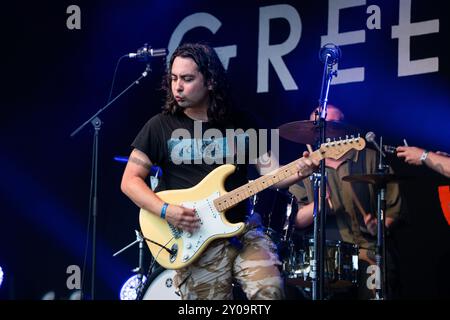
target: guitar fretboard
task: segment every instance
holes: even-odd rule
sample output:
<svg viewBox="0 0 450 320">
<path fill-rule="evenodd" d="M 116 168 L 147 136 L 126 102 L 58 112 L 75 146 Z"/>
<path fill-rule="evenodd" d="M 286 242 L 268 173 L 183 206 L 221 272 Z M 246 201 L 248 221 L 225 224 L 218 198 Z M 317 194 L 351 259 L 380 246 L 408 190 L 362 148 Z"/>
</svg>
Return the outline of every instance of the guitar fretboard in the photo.
<svg viewBox="0 0 450 320">
<path fill-rule="evenodd" d="M 218 211 L 225 211 L 242 201 L 271 186 L 289 177 L 298 173 L 298 169 L 296 164 L 299 160 L 296 160 L 278 169 L 271 174 L 262 176 L 257 179 L 242 186 L 214 200 L 214 205 Z M 324 158 L 319 149 L 310 154 L 310 158 L 320 160 Z"/>
</svg>

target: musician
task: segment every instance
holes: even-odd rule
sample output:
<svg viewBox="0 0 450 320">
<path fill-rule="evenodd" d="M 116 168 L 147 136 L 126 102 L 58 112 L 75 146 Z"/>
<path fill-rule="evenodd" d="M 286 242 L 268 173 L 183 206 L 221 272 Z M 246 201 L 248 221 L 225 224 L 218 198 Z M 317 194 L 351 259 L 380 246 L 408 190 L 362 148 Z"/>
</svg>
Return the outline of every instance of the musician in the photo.
<svg viewBox="0 0 450 320">
<path fill-rule="evenodd" d="M 353 183 L 342 181 L 343 177 L 354 174 L 365 174 L 376 173 L 376 151 L 366 148 L 361 151 L 352 150 L 337 160 L 327 158 L 325 162 L 327 175 L 326 202 L 327 207 L 326 228 L 326 240 L 339 240 L 359 246 L 359 257 L 358 286 L 357 291 L 350 294 L 350 298 L 369 299 L 374 298 L 374 290 L 369 290 L 366 284 L 369 276 L 367 266 L 376 264 L 375 259 L 377 224 L 376 212 L 377 214 L 376 191 L 372 185 L 363 183 Z M 298 200 L 299 208 L 295 222 L 297 228 L 312 237 L 313 214 L 314 202 L 312 184 L 310 180 L 304 180 L 290 187 L 290 191 L 295 195 Z M 385 222 L 388 230 L 400 213 L 401 200 L 397 184 L 388 184 L 386 199 L 387 206 Z M 328 105 L 327 121 L 344 121 L 344 113 L 334 105 Z M 316 110 L 311 115 L 310 120 L 314 120 L 316 116 Z"/>
<path fill-rule="evenodd" d="M 415 147 L 404 146 L 400 146 L 396 148 L 398 158 L 404 158 L 405 162 L 409 164 L 419 166 L 424 165 L 437 172 L 445 176 L 450 178 L 450 155 L 446 153 L 438 151 L 436 152 L 429 151 L 421 148 Z"/>
<path fill-rule="evenodd" d="M 165 219 L 172 225 L 187 232 L 195 232 L 200 226 L 201 221 L 192 209 L 165 202 L 146 185 L 145 180 L 151 166 L 155 164 L 161 167 L 164 174 L 156 191 L 189 188 L 195 186 L 210 172 L 234 156 L 236 171 L 227 179 L 225 187 L 229 191 L 247 182 L 247 174 L 248 158 L 244 164 L 236 162 L 236 153 L 243 150 L 227 148 L 229 141 L 226 141 L 225 129 L 237 129 L 237 115 L 231 113 L 231 106 L 225 70 L 214 49 L 204 44 L 184 44 L 177 48 L 171 57 L 166 77 L 162 83 L 166 93 L 166 101 L 162 112 L 153 117 L 146 123 L 132 143 L 133 149 L 123 175 L 121 189 L 137 206 Z M 237 238 L 214 240 L 195 262 L 177 271 L 175 281 L 183 299 L 231 299 L 233 278 L 238 282 L 248 299 L 282 299 L 284 295 L 282 279 L 279 270 L 280 263 L 273 242 L 253 224 L 247 221 L 245 232 Z M 308 153 L 304 153 L 304 159 L 297 162 L 298 173 L 280 183 L 281 187 L 289 185 L 309 175 L 319 163 L 308 158 Z M 226 213 L 227 219 L 233 223 L 246 220 L 247 206 L 242 202 Z M 208 148 L 214 141 L 223 147 L 207 152 Z M 216 128 L 215 137 L 205 138 L 206 131 Z M 201 128 L 200 135 L 197 128 Z"/>
</svg>

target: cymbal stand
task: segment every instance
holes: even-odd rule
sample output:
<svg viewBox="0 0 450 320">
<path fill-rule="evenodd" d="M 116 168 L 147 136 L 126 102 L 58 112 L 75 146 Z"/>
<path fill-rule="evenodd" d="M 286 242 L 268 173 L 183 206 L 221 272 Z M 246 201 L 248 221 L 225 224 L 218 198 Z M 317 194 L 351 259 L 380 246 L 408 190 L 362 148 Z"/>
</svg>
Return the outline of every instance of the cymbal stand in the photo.
<svg viewBox="0 0 450 320">
<path fill-rule="evenodd" d="M 293 205 L 294 205 L 295 197 L 292 193 L 290 196 L 289 194 L 289 201 L 287 204 L 285 212 L 285 221 L 282 228 L 282 232 L 283 232 L 281 240 L 286 243 L 288 243 L 291 239 L 293 228 L 295 221 L 293 221 L 293 217 L 296 215 L 292 215 Z"/>
<path fill-rule="evenodd" d="M 323 285 L 321 285 L 320 270 L 318 270 L 318 264 L 323 263 L 323 255 L 320 255 L 321 250 L 322 246 L 320 245 L 321 241 L 321 235 L 325 237 L 324 233 L 321 233 L 320 223 L 319 196 L 320 185 L 322 181 L 321 177 L 321 173 L 314 173 L 310 176 L 310 180 L 313 181 L 313 192 L 314 204 L 313 208 L 314 226 L 314 243 L 313 256 L 311 262 L 311 267 L 310 276 L 312 280 L 312 296 L 311 296 L 313 300 L 321 300 L 323 296 Z"/>
</svg>

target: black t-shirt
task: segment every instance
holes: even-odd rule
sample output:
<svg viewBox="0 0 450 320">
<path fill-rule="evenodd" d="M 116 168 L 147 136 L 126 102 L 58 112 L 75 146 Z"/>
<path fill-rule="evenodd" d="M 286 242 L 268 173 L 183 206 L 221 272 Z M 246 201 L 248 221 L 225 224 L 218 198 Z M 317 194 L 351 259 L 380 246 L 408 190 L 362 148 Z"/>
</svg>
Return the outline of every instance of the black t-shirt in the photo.
<svg viewBox="0 0 450 320">
<path fill-rule="evenodd" d="M 234 173 L 228 177 L 225 183 L 225 190 L 230 191 L 248 182 L 247 177 L 247 166 L 249 161 L 248 152 L 248 140 L 245 135 L 234 130 L 238 128 L 233 125 L 218 127 L 209 122 L 194 121 L 183 113 L 178 113 L 174 115 L 166 114 L 157 114 L 146 123 L 132 143 L 133 147 L 145 153 L 154 165 L 161 167 L 163 173 L 156 191 L 191 188 L 196 185 L 213 170 L 223 164 L 231 163 L 237 166 Z M 228 220 L 233 223 L 244 220 L 248 210 L 248 201 L 243 201 L 235 207 L 229 210 L 226 215 Z M 245 163 L 237 162 L 236 151 L 246 153 Z M 229 142 L 233 137 L 235 150 L 231 150 Z M 238 135 L 231 135 L 234 131 Z M 241 128 L 244 133 L 245 128 Z"/>
</svg>

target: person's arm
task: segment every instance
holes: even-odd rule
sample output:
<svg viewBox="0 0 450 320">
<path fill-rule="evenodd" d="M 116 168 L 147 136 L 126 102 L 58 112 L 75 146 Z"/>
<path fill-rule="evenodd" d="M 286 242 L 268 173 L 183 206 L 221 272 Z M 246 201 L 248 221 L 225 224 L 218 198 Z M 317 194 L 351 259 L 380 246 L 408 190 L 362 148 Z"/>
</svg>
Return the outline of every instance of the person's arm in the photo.
<svg viewBox="0 0 450 320">
<path fill-rule="evenodd" d="M 310 226 L 314 221 L 314 202 L 309 203 L 301 205 L 300 204 L 296 219 L 296 226 L 299 228 L 304 228 Z M 331 201 L 329 193 L 329 188 L 327 188 L 326 193 L 326 200 L 329 207 L 329 211 L 332 206 Z M 321 202 L 319 200 L 319 211 L 320 209 L 320 204 Z M 319 190 L 319 196 L 320 194 L 320 188 Z"/>
<path fill-rule="evenodd" d="M 414 147 L 409 147 L 401 146 L 396 149 L 398 158 L 404 158 L 406 163 L 414 165 L 420 165 L 424 164 L 433 170 L 447 177 L 450 177 L 450 157 L 442 154 L 437 153 L 429 151 L 426 155 L 425 160 L 422 160 L 426 150 L 420 148 Z"/>
<path fill-rule="evenodd" d="M 438 154 L 433 152 L 429 152 L 427 158 L 424 162 L 427 166 L 439 173 L 445 176 L 450 178 L 450 157 Z"/>
<path fill-rule="evenodd" d="M 372 236 L 376 236 L 377 232 L 377 227 L 378 229 L 377 223 L 377 219 L 376 215 L 372 214 L 367 214 L 364 218 L 364 220 L 367 230 Z M 394 218 L 390 217 L 386 217 L 385 224 L 386 228 L 388 228 L 388 230 L 394 221 Z"/>
<path fill-rule="evenodd" d="M 386 201 L 385 225 L 388 230 L 396 220 L 398 220 L 402 204 L 402 200 L 400 194 L 400 189 L 398 183 L 391 183 L 386 186 L 386 193 L 385 197 Z M 368 234 L 369 232 L 372 236 L 376 236 L 377 232 L 377 212 L 376 207 L 374 212 L 366 213 L 359 203 L 359 212 L 363 215 L 363 219 L 365 223 Z M 375 172 L 377 165 L 377 156 L 375 152 L 373 152 L 368 154 L 367 158 L 369 162 L 365 164 L 369 170 L 367 173 Z M 389 174 L 395 174 L 394 170 L 389 165 Z M 374 195 L 376 198 L 376 192 L 374 189 Z"/>
<path fill-rule="evenodd" d="M 121 190 L 139 207 L 155 214 L 159 216 L 163 207 L 164 203 L 149 187 L 145 181 L 146 178 L 152 165 L 151 161 L 146 154 L 135 148 L 131 153 L 122 178 L 121 185 Z M 192 232 L 196 230 L 199 226 L 199 220 L 194 210 L 171 204 L 170 203 L 166 210 L 166 214 L 165 219 L 176 227 Z"/>
<path fill-rule="evenodd" d="M 313 224 L 314 220 L 313 212 L 314 208 L 314 204 L 313 202 L 306 205 L 300 207 L 297 214 L 295 222 L 296 227 L 301 228 L 305 228 Z"/>
<path fill-rule="evenodd" d="M 294 195 L 298 202 L 298 209 L 295 220 L 295 227 L 300 229 L 305 228 L 313 224 L 314 221 L 313 216 L 314 203 L 310 202 L 310 198 L 308 196 L 308 192 L 303 181 L 303 183 L 294 184 L 289 188 L 289 192 L 290 192 Z"/>
</svg>

